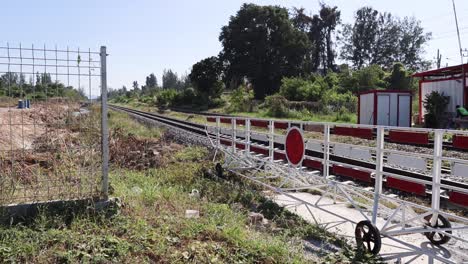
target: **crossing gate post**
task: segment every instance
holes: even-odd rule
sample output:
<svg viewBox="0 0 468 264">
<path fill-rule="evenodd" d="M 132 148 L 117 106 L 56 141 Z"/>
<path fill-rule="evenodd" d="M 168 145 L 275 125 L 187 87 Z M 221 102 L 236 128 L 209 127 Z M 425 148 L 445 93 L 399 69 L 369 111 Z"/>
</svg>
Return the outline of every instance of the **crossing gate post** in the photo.
<svg viewBox="0 0 468 264">
<path fill-rule="evenodd" d="M 323 167 L 323 177 L 326 178 L 329 176 L 329 171 L 330 163 L 329 165 L 330 147 L 330 126 L 329 124 L 325 124 L 324 127 L 324 148 Z"/>
<path fill-rule="evenodd" d="M 382 190 L 383 175 L 384 149 L 384 127 L 377 127 L 376 150 L 376 162 L 375 177 L 374 200 L 373 205 L 372 224 L 376 225 L 379 200 Z"/>
<path fill-rule="evenodd" d="M 440 178 L 441 174 L 442 156 L 442 148 L 443 136 L 444 130 L 437 129 L 434 133 L 434 156 L 433 160 L 432 183 L 432 194 L 431 207 L 434 212 L 430 221 L 432 226 L 436 224 L 438 217 L 438 212 L 440 208 L 440 184 L 441 180 Z"/>
</svg>

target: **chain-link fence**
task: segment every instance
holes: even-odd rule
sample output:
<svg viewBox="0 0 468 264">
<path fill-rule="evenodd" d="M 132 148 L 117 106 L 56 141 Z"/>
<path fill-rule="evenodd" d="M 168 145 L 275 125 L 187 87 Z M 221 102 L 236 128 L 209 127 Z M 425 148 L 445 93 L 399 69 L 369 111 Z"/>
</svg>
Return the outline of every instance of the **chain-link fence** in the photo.
<svg viewBox="0 0 468 264">
<path fill-rule="evenodd" d="M 86 198 L 107 198 L 107 135 L 106 49 L 102 46 L 100 51 L 85 50 L 66 48 L 28 46 L 7 44 L 0 47 L 0 205 Z"/>
</svg>

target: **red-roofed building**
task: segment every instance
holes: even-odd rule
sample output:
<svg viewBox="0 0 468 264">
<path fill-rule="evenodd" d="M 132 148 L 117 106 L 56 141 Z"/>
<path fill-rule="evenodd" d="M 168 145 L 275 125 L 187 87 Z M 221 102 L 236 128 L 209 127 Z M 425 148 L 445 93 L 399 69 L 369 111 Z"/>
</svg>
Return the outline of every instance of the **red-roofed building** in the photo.
<svg viewBox="0 0 468 264">
<path fill-rule="evenodd" d="M 421 78 L 419 82 L 419 121 L 422 123 L 425 112 L 423 105 L 423 101 L 427 95 L 434 91 L 436 91 L 450 97 L 450 101 L 448 106 L 447 111 L 455 114 L 457 105 L 468 106 L 468 88 L 467 84 L 468 70 L 468 64 L 464 64 L 462 65 L 454 66 L 432 70 L 427 71 L 414 74 L 413 77 L 417 77 Z M 462 77 L 463 73 L 465 78 Z"/>
</svg>

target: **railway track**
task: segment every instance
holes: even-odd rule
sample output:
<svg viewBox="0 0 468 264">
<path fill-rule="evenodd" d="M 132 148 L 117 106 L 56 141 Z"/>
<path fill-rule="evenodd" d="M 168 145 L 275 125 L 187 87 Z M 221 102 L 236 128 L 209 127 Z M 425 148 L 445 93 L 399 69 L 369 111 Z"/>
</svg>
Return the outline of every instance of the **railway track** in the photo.
<svg viewBox="0 0 468 264">
<path fill-rule="evenodd" d="M 168 117 L 161 115 L 113 105 L 109 105 L 111 109 L 122 111 L 128 113 L 162 123 L 163 124 L 187 131 L 203 137 L 210 136 L 214 138 L 216 134 L 208 132 L 205 125 Z M 386 173 L 402 176 L 411 179 L 415 179 L 425 181 L 429 183 L 432 181 L 432 177 L 419 173 L 387 166 L 384 166 L 383 171 Z M 375 169 L 375 164 L 373 163 L 330 154 L 330 160 L 336 162 L 348 165 L 351 167 L 358 167 L 370 170 Z M 448 192 L 454 190 L 464 190 L 468 191 L 468 184 L 447 179 L 441 179 L 442 189 Z M 316 150 L 306 149 L 305 155 L 311 158 L 322 159 L 325 153 Z M 267 147 L 269 143 L 268 141 L 255 139 L 251 139 L 251 142 L 258 145 Z M 275 149 L 284 150 L 284 144 L 275 141 L 274 145 Z M 228 135 L 222 135 L 222 140 L 229 141 L 233 139 Z M 237 136 L 237 140 L 244 140 L 245 138 Z M 428 190 L 427 195 L 432 194 Z"/>
<path fill-rule="evenodd" d="M 185 109 L 173 108 L 170 110 L 177 112 L 181 112 L 181 113 L 198 115 L 205 116 L 211 116 L 228 117 L 226 118 L 233 117 L 240 117 L 227 114 L 213 113 L 194 111 L 189 110 Z M 434 145 L 434 141 L 429 138 L 426 143 L 420 144 L 422 143 L 417 143 L 405 142 L 407 143 L 399 142 L 392 142 L 389 135 L 385 135 L 386 142 L 390 142 L 402 145 L 407 145 L 411 146 L 424 147 L 430 149 L 432 149 Z M 443 150 L 450 150 L 468 153 L 468 148 L 462 147 L 453 146 L 453 142 L 449 141 L 443 141 Z M 374 139 L 377 134 L 376 130 L 372 128 L 372 135 Z M 335 134 L 340 135 L 338 132 L 331 128 L 331 134 Z M 299 126 L 299 124 L 292 123 L 293 126 Z"/>
</svg>

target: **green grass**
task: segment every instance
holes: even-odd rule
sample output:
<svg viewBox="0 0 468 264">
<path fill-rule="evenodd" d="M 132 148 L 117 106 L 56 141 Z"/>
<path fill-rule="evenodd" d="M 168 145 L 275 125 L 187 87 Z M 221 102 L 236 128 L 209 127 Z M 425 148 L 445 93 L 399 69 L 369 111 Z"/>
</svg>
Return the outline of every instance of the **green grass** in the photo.
<svg viewBox="0 0 468 264">
<path fill-rule="evenodd" d="M 274 119 L 295 120 L 317 122 L 325 122 L 348 123 L 357 124 L 357 113 L 342 113 L 338 112 L 333 114 L 328 114 L 316 113 L 305 110 L 301 111 L 294 110 L 290 110 L 287 117 L 279 118 L 269 115 L 267 111 L 261 110 L 257 112 L 237 112 L 229 113 L 230 115 L 246 117 L 257 118 L 270 118 Z M 178 112 L 171 111 L 167 111 L 163 113 L 160 113 L 167 116 L 180 119 L 194 122 L 204 124 L 206 123 L 206 117 L 204 116 L 189 114 Z M 131 107 L 143 111 L 156 112 L 159 110 L 155 107 L 150 107 L 146 105 L 138 104 L 118 104 L 125 107 Z M 220 108 L 215 109 L 211 109 L 210 112 L 217 113 L 223 113 Z"/>
<path fill-rule="evenodd" d="M 232 176 L 227 180 L 220 180 L 208 173 L 208 169 L 213 167 L 212 162 L 208 160 L 209 154 L 207 149 L 202 147 L 187 147 L 168 157 L 169 162 L 163 166 L 142 171 L 134 171 L 114 166 L 110 173 L 111 195 L 121 199 L 122 207 L 118 214 L 109 215 L 101 214 L 86 214 L 76 215 L 72 218 L 61 216 L 53 217 L 42 214 L 32 224 L 7 227 L 0 227 L 0 263 L 26 262 L 36 263 L 238 263 L 355 263 L 359 260 L 363 263 L 376 262 L 371 256 L 356 254 L 353 248 L 343 239 L 307 222 L 260 195 L 261 191 L 258 187 Z M 110 121 L 112 129 L 120 129 L 125 134 L 132 134 L 141 137 L 150 137 L 161 136 L 162 130 L 147 128 L 121 114 L 111 112 Z M 323 252 L 305 255 L 301 241 L 310 239 L 326 244 L 334 244 L 342 249 L 336 253 Z M 269 224 L 262 227 L 249 225 L 248 212 L 260 212 L 269 220 Z M 186 209 L 200 210 L 200 217 L 196 219 L 185 219 Z M 193 189 L 199 190 L 200 198 L 189 197 Z"/>
<path fill-rule="evenodd" d="M 307 111 L 299 111 L 291 110 L 287 117 L 282 118 L 278 118 L 270 116 L 266 111 L 254 112 L 239 112 L 231 113 L 232 115 L 252 117 L 263 118 L 283 119 L 292 120 L 308 121 L 317 122 L 326 122 L 349 123 L 357 123 L 357 115 L 352 113 L 348 113 L 342 114 L 338 113 L 334 114 L 325 114 L 315 113 Z"/>
<path fill-rule="evenodd" d="M 150 127 L 142 125 L 136 121 L 128 117 L 128 115 L 124 113 L 116 111 L 109 111 L 109 127 L 115 130 L 124 131 L 128 135 L 133 135 L 137 137 L 148 138 L 159 138 L 163 131 L 159 128 Z"/>
</svg>

